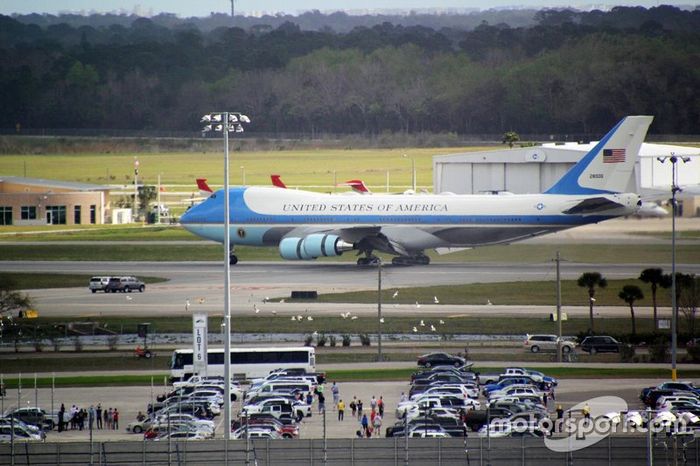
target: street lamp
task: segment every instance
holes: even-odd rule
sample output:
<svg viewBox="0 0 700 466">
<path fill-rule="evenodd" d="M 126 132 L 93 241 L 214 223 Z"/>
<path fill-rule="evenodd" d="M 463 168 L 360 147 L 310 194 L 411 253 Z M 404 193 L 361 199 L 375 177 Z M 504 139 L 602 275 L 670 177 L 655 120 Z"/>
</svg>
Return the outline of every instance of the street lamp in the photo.
<svg viewBox="0 0 700 466">
<path fill-rule="evenodd" d="M 675 248 L 676 233 L 675 222 L 677 210 L 676 194 L 682 190 L 677 183 L 677 164 L 680 159 L 684 164 L 691 160 L 689 157 L 677 157 L 672 152 L 670 157 L 657 157 L 657 160 L 663 164 L 668 159 L 672 165 L 672 178 L 671 189 L 672 197 L 671 201 L 672 205 L 672 251 L 671 292 L 672 309 L 671 330 L 672 338 L 671 342 L 672 360 L 671 376 L 673 381 L 677 381 L 677 317 L 676 280 L 676 246 Z"/>
<path fill-rule="evenodd" d="M 413 157 L 409 157 L 407 154 L 403 154 L 404 159 L 405 158 L 409 158 L 411 160 L 412 168 L 412 189 L 415 194 L 416 191 L 416 175 L 415 160 Z"/>
<path fill-rule="evenodd" d="M 224 439 L 227 441 L 231 439 L 231 374 L 230 370 L 231 334 L 230 277 L 230 207 L 229 182 L 229 146 L 228 142 L 229 132 L 240 133 L 244 131 L 243 124 L 250 123 L 250 119 L 245 115 L 235 112 L 213 112 L 202 117 L 201 122 L 206 123 L 202 132 L 215 131 L 222 131 L 224 141 L 224 267 L 224 278 L 225 282 L 224 291 L 224 372 L 225 384 L 224 403 L 225 408 L 224 415 Z"/>
</svg>

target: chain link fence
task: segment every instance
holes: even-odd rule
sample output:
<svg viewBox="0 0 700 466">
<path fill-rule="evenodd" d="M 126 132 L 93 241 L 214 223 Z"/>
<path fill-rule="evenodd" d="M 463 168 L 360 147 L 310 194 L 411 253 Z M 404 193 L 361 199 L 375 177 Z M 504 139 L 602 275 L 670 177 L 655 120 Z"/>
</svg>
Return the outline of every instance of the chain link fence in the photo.
<svg viewBox="0 0 700 466">
<path fill-rule="evenodd" d="M 541 439 L 524 437 L 486 440 L 481 438 L 421 439 L 390 438 L 376 439 L 251 440 L 247 443 L 240 440 L 227 443 L 222 440 L 198 441 L 184 441 L 45 443 L 32 443 L 0 444 L 0 464 L 13 466 L 28 465 L 158 465 L 177 466 L 205 464 L 311 466 L 315 465 L 352 466 L 377 466 L 402 465 L 421 466 L 466 465 L 471 466 L 506 465 L 559 466 L 563 465 L 608 466 L 636 466 L 645 464 L 666 465 L 698 465 L 699 447 L 693 436 L 674 437 L 660 436 L 652 440 L 652 458 L 648 457 L 649 448 L 645 437 L 611 436 L 587 448 L 572 452 L 553 452 L 546 447 Z"/>
</svg>

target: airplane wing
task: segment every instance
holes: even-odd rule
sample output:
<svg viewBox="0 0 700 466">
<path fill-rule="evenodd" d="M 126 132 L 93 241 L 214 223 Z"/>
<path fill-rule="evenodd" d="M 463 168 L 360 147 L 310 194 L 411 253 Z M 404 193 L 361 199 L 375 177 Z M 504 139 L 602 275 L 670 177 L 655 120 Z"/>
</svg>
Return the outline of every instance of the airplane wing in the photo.
<svg viewBox="0 0 700 466">
<path fill-rule="evenodd" d="M 594 198 L 589 198 L 579 202 L 574 206 L 562 212 L 569 215 L 581 215 L 594 214 L 625 207 L 625 206 L 604 197 L 598 197 Z"/>
</svg>

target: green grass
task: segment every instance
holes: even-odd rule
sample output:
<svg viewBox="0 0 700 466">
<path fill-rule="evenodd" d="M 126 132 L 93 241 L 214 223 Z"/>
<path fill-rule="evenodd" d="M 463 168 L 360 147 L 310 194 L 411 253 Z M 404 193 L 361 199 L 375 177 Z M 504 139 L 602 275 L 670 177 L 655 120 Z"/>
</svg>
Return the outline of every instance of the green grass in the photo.
<svg viewBox="0 0 700 466">
<path fill-rule="evenodd" d="M 390 174 L 390 181 L 393 191 L 406 189 L 411 183 L 411 161 L 402 157 L 404 153 L 415 160 L 418 186 L 432 187 L 432 157 L 441 154 L 481 150 L 486 148 L 474 147 L 454 148 L 426 148 L 353 150 L 321 149 L 274 151 L 238 152 L 231 153 L 231 184 L 237 184 L 242 182 L 242 171 L 239 167 L 244 166 L 247 185 L 269 185 L 271 173 L 281 174 L 286 184 L 291 187 L 302 186 L 321 191 L 328 191 L 334 183 L 361 177 L 373 191 L 384 191 L 387 170 Z M 23 155 L 3 155 L 0 159 L 0 172 L 8 176 L 26 176 L 31 177 L 101 184 L 126 184 L 133 183 L 134 154 L 106 154 L 86 153 L 81 154 Z M 195 178 L 205 177 L 213 188 L 222 185 L 223 146 L 221 153 L 144 153 L 137 155 L 140 165 L 139 182 L 156 185 L 159 173 L 163 184 L 180 184 L 195 192 Z M 172 189 L 166 187 L 166 194 Z M 192 170 L 196 161 L 196 170 Z"/>
<path fill-rule="evenodd" d="M 686 231 L 676 231 L 676 239 L 700 239 L 700 230 L 690 230 Z M 651 236 L 663 239 L 668 239 L 669 241 L 672 237 L 671 232 L 636 232 L 633 234 L 638 235 Z"/>
<path fill-rule="evenodd" d="M 418 313 L 398 316 L 386 316 L 382 328 L 384 333 L 412 334 L 412 328 L 416 325 L 420 330 L 419 334 L 433 334 L 429 329 L 431 324 L 435 325 L 438 334 L 448 341 L 451 334 L 491 334 L 522 335 L 526 333 L 556 333 L 557 325 L 546 318 L 524 317 L 513 318 L 487 317 L 468 317 L 456 315 L 447 305 L 444 314 L 427 317 Z M 292 322 L 289 316 L 269 316 L 264 311 L 259 315 L 233 317 L 233 328 L 239 333 L 295 333 L 310 334 L 314 331 L 321 333 L 340 335 L 345 334 L 376 333 L 377 325 L 376 317 L 360 317 L 354 320 L 337 317 L 314 316 L 314 321 Z M 39 333 L 53 329 L 55 325 L 67 322 L 98 322 L 122 333 L 136 333 L 137 324 L 147 321 L 151 323 L 151 333 L 191 333 L 191 318 L 186 316 L 160 317 L 137 317 L 101 316 L 69 319 L 42 317 L 34 319 L 14 319 L 18 323 L 27 327 L 26 335 L 32 335 L 35 327 Z M 617 334 L 629 332 L 630 318 L 598 318 L 596 322 L 596 332 L 603 334 Z M 588 330 L 588 318 L 571 318 L 564 323 L 565 334 L 573 335 Z M 653 320 L 647 316 L 637 315 L 637 330 L 641 333 L 653 331 Z M 211 316 L 209 320 L 209 329 L 215 334 L 221 322 L 222 316 Z M 427 327 L 419 327 L 419 320 L 424 320 Z M 440 326 L 439 319 L 443 319 L 446 323 Z M 684 322 L 680 325 L 682 332 Z"/>
<path fill-rule="evenodd" d="M 130 353 L 119 353 L 100 355 L 86 355 L 78 357 L 68 356 L 63 358 L 51 357 L 49 352 L 46 357 L 35 357 L 36 353 L 29 357 L 22 357 L 22 353 L 0 356 L 0 363 L 1 371 L 7 373 L 24 373 L 28 374 L 38 372 L 54 372 L 58 373 L 71 371 L 141 371 L 168 370 L 172 351 L 163 351 L 162 353 L 156 352 L 156 357 L 149 360 L 136 358 Z"/>
<path fill-rule="evenodd" d="M 505 246 L 491 246 L 440 256 L 431 251 L 427 251 L 436 263 L 480 263 L 485 262 L 508 263 L 550 263 L 558 249 L 563 258 L 570 262 L 587 263 L 640 263 L 640 269 L 658 264 L 670 263 L 670 247 L 663 245 L 579 245 L 575 244 L 557 245 L 531 245 L 516 244 Z M 222 245 L 195 241 L 191 244 L 134 244 L 127 247 L 121 245 L 99 244 L 76 245 L 72 244 L 48 244 L 44 245 L 0 244 L 0 260 L 65 260 L 76 261 L 93 260 L 97 257 L 104 261 L 201 261 L 221 260 L 223 253 Z M 254 247 L 236 246 L 236 253 L 241 261 L 281 261 L 277 247 Z M 677 264 L 692 264 L 700 262 L 700 248 L 694 245 L 677 245 Z M 342 256 L 319 259 L 315 262 L 356 262 L 356 254 L 349 253 Z M 137 239 L 142 240 L 145 233 L 141 232 Z M 383 256 L 386 261 L 390 261 L 390 256 Z"/>
<path fill-rule="evenodd" d="M 65 241 L 201 241 L 201 239 L 178 226 L 162 225 L 130 225 L 90 225 L 68 226 L 64 225 L 36 226 L 8 226 L 0 229 L 3 234 L 0 238 L 0 242 L 45 241 L 54 241 L 58 242 Z"/>
<path fill-rule="evenodd" d="M 49 274 L 37 273 L 18 273 L 0 272 L 0 283 L 11 280 L 13 283 L 12 289 L 22 290 L 37 289 L 56 288 L 85 287 L 87 288 L 91 275 L 69 274 L 59 274 L 53 273 Z M 159 283 L 168 281 L 167 279 L 158 277 L 138 277 L 147 284 Z"/>
<path fill-rule="evenodd" d="M 548 367 L 530 367 L 535 370 L 539 370 L 558 378 L 577 379 L 596 378 L 659 378 L 670 377 L 670 370 L 661 368 L 606 368 Z M 150 385 L 152 381 L 157 387 L 163 383 L 163 378 L 168 376 L 161 372 L 137 375 L 81 376 L 55 377 L 55 387 L 92 387 L 115 386 L 139 386 Z M 409 367 L 408 369 L 361 369 L 328 371 L 326 374 L 329 381 L 346 382 L 375 381 L 404 381 L 408 384 L 411 374 L 417 370 Z M 680 367 L 678 377 L 683 378 L 695 378 L 700 377 L 700 370 L 686 370 Z M 39 377 L 36 382 L 39 388 L 52 387 L 52 377 Z M 17 389 L 18 378 L 5 378 L 4 382 L 8 390 Z M 483 373 L 500 372 L 503 368 L 489 367 L 474 367 L 475 370 Z M 34 380 L 31 376 L 22 378 L 22 387 L 34 387 Z"/>
<path fill-rule="evenodd" d="M 556 302 L 556 285 L 554 281 L 523 281 L 518 282 L 484 283 L 404 288 L 399 290 L 397 297 L 393 298 L 395 288 L 383 289 L 382 300 L 386 305 L 401 304 L 413 304 L 417 302 L 424 304 L 432 304 L 436 296 L 442 305 L 459 304 L 486 304 L 487 298 L 494 305 L 550 305 Z M 624 285 L 635 285 L 641 288 L 646 297 L 635 302 L 635 307 L 652 306 L 650 286 L 636 279 L 626 280 L 609 280 L 607 288 L 596 290 L 596 306 L 628 306 L 617 295 Z M 319 295 L 317 302 L 364 303 L 377 303 L 377 292 L 372 290 Z M 589 306 L 588 289 L 577 286 L 576 280 L 561 280 L 562 305 Z M 662 306 L 670 306 L 670 290 L 660 289 L 657 293 L 657 305 Z"/>
</svg>

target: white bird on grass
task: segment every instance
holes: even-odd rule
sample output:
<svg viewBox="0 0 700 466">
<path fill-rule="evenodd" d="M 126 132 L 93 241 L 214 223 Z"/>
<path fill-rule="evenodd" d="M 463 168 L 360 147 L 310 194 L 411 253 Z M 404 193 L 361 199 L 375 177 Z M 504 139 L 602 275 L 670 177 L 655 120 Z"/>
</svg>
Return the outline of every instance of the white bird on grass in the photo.
<svg viewBox="0 0 700 466">
<path fill-rule="evenodd" d="M 384 318 L 380 318 L 379 321 L 380 323 L 384 323 Z"/>
<path fill-rule="evenodd" d="M 353 316 L 352 315 L 351 320 L 355 320 L 359 317 L 356 316 Z"/>
<path fill-rule="evenodd" d="M 253 308 L 256 314 L 260 312 L 260 311 L 256 304 L 255 305 L 254 303 Z"/>
<path fill-rule="evenodd" d="M 270 312 L 274 315 L 277 315 L 277 311 L 273 310 Z"/>
<path fill-rule="evenodd" d="M 431 331 L 435 332 L 436 331 L 436 327 L 435 329 L 434 325 L 430 324 L 432 325 L 430 327 Z"/>
<path fill-rule="evenodd" d="M 131 301 L 133 299 L 132 297 L 127 295 L 126 298 L 127 301 Z"/>
<path fill-rule="evenodd" d="M 302 321 L 303 320 L 303 316 L 302 315 L 298 315 L 297 318 L 298 321 Z"/>
<path fill-rule="evenodd" d="M 280 299 L 279 303 L 285 303 L 285 299 Z"/>
<path fill-rule="evenodd" d="M 307 320 L 309 321 L 313 321 L 314 320 L 312 316 L 307 316 Z"/>
<path fill-rule="evenodd" d="M 421 320 L 420 322 L 420 326 L 425 326 L 424 320 Z"/>
<path fill-rule="evenodd" d="M 421 306 L 417 300 L 415 306 L 417 307 L 415 308 L 420 308 Z"/>
<path fill-rule="evenodd" d="M 412 332 L 418 332 L 418 331 L 417 327 L 414 326 L 412 330 L 414 331 Z"/>
<path fill-rule="evenodd" d="M 393 294 L 392 297 L 394 299 L 398 296 L 399 292 L 397 289 Z"/>
<path fill-rule="evenodd" d="M 291 319 L 292 321 L 296 321 L 296 319 L 297 321 L 296 316 L 292 316 Z"/>
<path fill-rule="evenodd" d="M 444 320 L 440 319 L 439 322 L 441 324 L 445 324 Z"/>
<path fill-rule="evenodd" d="M 487 303 L 485 304 L 489 305 L 492 305 L 492 302 L 491 301 L 487 299 Z"/>
<path fill-rule="evenodd" d="M 434 304 L 439 304 L 439 298 L 438 300 L 437 296 L 434 296 Z"/>
<path fill-rule="evenodd" d="M 340 313 L 340 316 L 344 319 L 346 319 L 350 316 L 350 312 L 349 311 L 345 313 Z"/>
<path fill-rule="evenodd" d="M 316 332 L 315 330 L 312 334 L 313 336 L 317 336 L 318 334 L 317 330 Z"/>
</svg>

